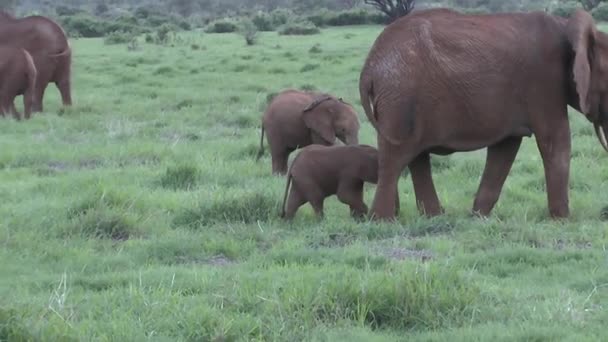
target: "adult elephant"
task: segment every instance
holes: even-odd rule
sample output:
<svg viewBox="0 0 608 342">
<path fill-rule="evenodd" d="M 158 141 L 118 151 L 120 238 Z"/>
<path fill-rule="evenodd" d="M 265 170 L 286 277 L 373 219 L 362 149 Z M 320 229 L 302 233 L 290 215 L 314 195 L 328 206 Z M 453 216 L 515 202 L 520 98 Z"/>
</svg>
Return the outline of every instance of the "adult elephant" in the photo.
<svg viewBox="0 0 608 342">
<path fill-rule="evenodd" d="M 489 214 L 499 197 L 503 185 L 518 151 L 522 138 L 534 135 L 544 164 L 549 212 L 554 219 L 569 216 L 568 185 L 571 144 L 567 108 L 568 104 L 585 115 L 594 125 L 601 144 L 608 150 L 605 136 L 608 123 L 608 35 L 597 31 L 591 16 L 580 9 L 567 18 L 552 16 L 542 12 L 487 15 L 465 15 L 448 9 L 432 9 L 413 13 L 387 26 L 375 42 L 367 58 L 360 77 L 360 97 L 366 114 L 378 133 L 379 165 L 379 180 L 370 214 L 377 219 L 393 219 L 398 176 L 404 167 L 409 166 L 419 211 L 430 216 L 443 212 L 433 184 L 429 154 L 448 154 L 458 151 L 470 151 L 487 147 L 486 164 L 473 207 L 474 212 L 484 216 Z"/>
<path fill-rule="evenodd" d="M 22 48 L 28 51 L 32 57 L 37 70 L 36 86 L 32 110 L 38 112 L 43 110 L 43 96 L 48 83 L 54 82 L 58 88 L 61 94 L 63 105 L 68 106 L 72 104 L 71 93 L 71 49 L 64 31 L 59 25 L 50 19 L 42 16 L 30 16 L 22 18 L 16 18 L 5 12 L 0 11 L 0 44 L 13 46 Z"/>
</svg>

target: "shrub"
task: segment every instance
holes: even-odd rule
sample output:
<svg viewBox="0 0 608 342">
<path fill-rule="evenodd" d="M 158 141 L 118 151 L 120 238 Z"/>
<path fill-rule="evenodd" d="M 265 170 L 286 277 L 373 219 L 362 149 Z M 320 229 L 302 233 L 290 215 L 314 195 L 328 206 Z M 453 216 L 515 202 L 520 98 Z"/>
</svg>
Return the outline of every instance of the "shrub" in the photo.
<svg viewBox="0 0 608 342">
<path fill-rule="evenodd" d="M 186 210 L 176 216 L 173 222 L 174 226 L 186 226 L 193 228 L 219 223 L 231 222 L 252 223 L 258 220 L 265 221 L 278 214 L 278 204 L 274 196 L 262 194 L 256 192 L 252 193 L 241 194 L 217 199 L 210 203 L 206 203 L 197 208 Z"/>
<path fill-rule="evenodd" d="M 256 26 L 259 31 L 274 31 L 276 27 L 273 22 L 272 19 L 271 15 L 270 15 L 266 13 L 257 13 L 252 19 L 253 24 Z"/>
<path fill-rule="evenodd" d="M 78 15 L 74 16 L 60 17 L 60 21 L 64 29 L 71 34 L 76 34 L 82 37 L 88 38 L 95 37 L 102 37 L 106 32 L 106 24 L 102 21 L 88 15 Z"/>
<path fill-rule="evenodd" d="M 363 25 L 369 23 L 368 16 L 368 12 L 362 9 L 346 11 L 339 12 L 331 16 L 327 20 L 327 25 L 334 26 L 357 25 Z"/>
<path fill-rule="evenodd" d="M 181 189 L 188 190 L 194 187 L 198 181 L 200 171 L 198 169 L 195 165 L 179 165 L 179 166 L 167 168 L 164 175 L 161 178 L 160 183 L 162 187 L 176 190 Z"/>
<path fill-rule="evenodd" d="M 319 28 L 315 26 L 312 22 L 308 21 L 301 21 L 297 22 L 293 22 L 283 25 L 279 31 L 279 35 L 309 35 L 321 33 L 320 32 Z"/>
<path fill-rule="evenodd" d="M 155 42 L 158 44 L 165 44 L 169 42 L 170 40 L 173 29 L 172 25 L 168 24 L 164 24 L 160 26 L 156 32 Z"/>
<path fill-rule="evenodd" d="M 226 20 L 220 20 L 213 22 L 207 26 L 209 27 L 205 28 L 205 32 L 210 33 L 229 33 L 234 32 L 238 30 L 237 24 L 232 21 Z"/>
<path fill-rule="evenodd" d="M 592 15 L 596 21 L 608 21 L 608 4 L 600 4 L 599 6 L 595 8 L 592 12 Z"/>
<path fill-rule="evenodd" d="M 580 7 L 578 3 L 576 2 L 564 2 L 555 7 L 552 11 L 552 14 L 558 16 L 565 17 L 569 17 L 576 9 Z"/>
<path fill-rule="evenodd" d="M 276 27 L 286 24 L 287 24 L 290 19 L 295 17 L 295 15 L 291 10 L 285 9 L 274 9 L 270 14 L 271 21 L 273 26 Z"/>
<path fill-rule="evenodd" d="M 248 19 L 245 19 L 240 23 L 239 32 L 244 38 L 247 45 L 254 45 L 256 41 L 258 30 L 257 26 L 254 24 L 252 20 Z"/>
<path fill-rule="evenodd" d="M 104 44 L 108 45 L 117 44 L 124 44 L 129 43 L 133 40 L 134 36 L 131 34 L 119 31 L 114 31 L 107 35 L 104 39 Z"/>
</svg>

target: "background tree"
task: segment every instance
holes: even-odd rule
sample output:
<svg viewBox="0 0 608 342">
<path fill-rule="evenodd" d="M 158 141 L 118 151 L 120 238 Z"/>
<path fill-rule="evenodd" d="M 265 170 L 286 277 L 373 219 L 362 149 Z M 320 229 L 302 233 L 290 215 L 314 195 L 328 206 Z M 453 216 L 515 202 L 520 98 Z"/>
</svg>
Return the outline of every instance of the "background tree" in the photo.
<svg viewBox="0 0 608 342">
<path fill-rule="evenodd" d="M 0 0 L 0 9 L 10 12 L 13 12 L 17 4 L 18 0 Z"/>
<path fill-rule="evenodd" d="M 361 0 L 341 0 L 341 2 L 346 9 L 351 9 L 359 5 L 360 1 Z"/>
<path fill-rule="evenodd" d="M 584 9 L 588 11 L 590 11 L 596 7 L 602 2 L 604 2 L 601 0 L 579 0 L 583 6 Z"/>
<path fill-rule="evenodd" d="M 371 5 L 386 15 L 388 19 L 389 23 L 401 17 L 406 15 L 411 12 L 414 8 L 416 0 L 364 0 L 365 4 Z"/>
</svg>

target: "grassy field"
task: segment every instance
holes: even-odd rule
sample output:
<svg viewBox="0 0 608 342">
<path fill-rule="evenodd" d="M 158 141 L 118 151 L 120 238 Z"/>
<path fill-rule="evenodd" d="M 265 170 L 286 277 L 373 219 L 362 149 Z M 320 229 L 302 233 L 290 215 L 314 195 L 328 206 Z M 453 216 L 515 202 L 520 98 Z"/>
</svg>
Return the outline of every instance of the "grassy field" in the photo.
<svg viewBox="0 0 608 342">
<path fill-rule="evenodd" d="M 132 52 L 124 45 L 105 46 L 99 39 L 72 40 L 74 52 L 74 108 L 62 111 L 56 88 L 48 87 L 45 112 L 26 122 L 0 121 L 0 340 L 83 341 L 476 341 L 605 341 L 608 318 L 608 162 L 588 122 L 574 110 L 570 113 L 573 141 L 570 187 L 571 218 L 561 223 L 548 219 L 543 166 L 533 139 L 525 139 L 494 213 L 487 221 L 468 216 L 484 165 L 485 150 L 433 158 L 435 184 L 447 214 L 431 220 L 417 215 L 410 178 L 401 179 L 401 215 L 399 224 L 356 223 L 348 216 L 348 208 L 332 197 L 326 201 L 326 219 L 318 222 L 309 206 L 303 207 L 291 224 L 277 218 L 285 183 L 284 178 L 271 176 L 269 155 L 255 163 L 261 114 L 268 95 L 286 87 L 315 88 L 330 92 L 356 105 L 362 122 L 361 143 L 376 145 L 374 132 L 358 103 L 358 77 L 364 58 L 381 27 L 345 27 L 306 37 L 286 37 L 271 33 L 261 34 L 258 45 L 248 48 L 239 35 L 189 33 L 170 46 L 144 45 Z M 375 188 L 367 186 L 366 203 L 371 204 Z"/>
</svg>

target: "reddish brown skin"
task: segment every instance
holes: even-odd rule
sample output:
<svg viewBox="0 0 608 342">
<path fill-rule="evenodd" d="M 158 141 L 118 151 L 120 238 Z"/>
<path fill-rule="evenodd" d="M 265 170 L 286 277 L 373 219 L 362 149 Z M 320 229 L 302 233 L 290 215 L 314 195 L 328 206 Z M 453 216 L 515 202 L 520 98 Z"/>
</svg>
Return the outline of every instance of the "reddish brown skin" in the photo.
<svg viewBox="0 0 608 342">
<path fill-rule="evenodd" d="M 323 206 L 325 198 L 335 194 L 341 202 L 348 205 L 352 216 L 357 219 L 363 218 L 367 214 L 368 208 L 363 200 L 363 187 L 365 182 L 376 184 L 377 180 L 377 171 L 378 161 L 376 148 L 366 145 L 357 145 L 327 146 L 314 144 L 303 148 L 294 159 L 288 171 L 286 186 L 281 216 L 286 219 L 291 220 L 299 208 L 306 203 L 310 203 L 318 217 L 323 217 Z"/>
<path fill-rule="evenodd" d="M 600 125 L 607 135 L 608 109 L 608 36 L 597 31 L 590 15 L 580 9 L 567 19 L 551 16 L 543 12 L 484 15 L 464 15 L 445 8 L 415 12 L 387 26 L 374 43 L 363 68 L 360 79 L 360 97 L 367 116 L 378 133 L 379 165 L 379 180 L 370 214 L 377 219 L 394 219 L 394 205 L 392 199 L 398 191 L 397 182 L 400 173 L 407 165 L 410 170 L 419 211 L 431 217 L 443 212 L 433 184 L 429 154 L 443 154 L 487 148 L 486 164 L 473 206 L 473 212 L 482 216 L 489 215 L 499 197 L 503 185 L 518 151 L 522 138 L 534 135 L 542 158 L 546 177 L 549 213 L 552 218 L 569 217 L 568 183 L 571 146 L 567 104 L 586 115 L 589 121 Z"/>
<path fill-rule="evenodd" d="M 262 119 L 262 127 L 260 145 L 259 159 L 263 153 L 263 144 L 265 132 L 271 152 L 273 174 L 284 175 L 287 171 L 288 160 L 290 153 L 297 149 L 312 144 L 333 145 L 336 138 L 348 145 L 358 143 L 358 133 L 360 126 L 357 115 L 352 106 L 331 95 L 317 92 L 310 92 L 291 89 L 287 89 L 276 95 L 266 109 Z"/>
<path fill-rule="evenodd" d="M 37 74 L 35 96 L 33 107 L 33 112 L 39 112 L 43 110 L 43 100 L 45 89 L 50 82 L 55 83 L 61 94 L 63 105 L 68 106 L 72 104 L 71 91 L 71 50 L 65 33 L 59 25 L 50 19 L 42 16 L 32 16 L 21 18 L 15 18 L 5 12 L 0 11 L 0 44 L 13 46 L 25 49 L 31 54 L 37 69 Z"/>
<path fill-rule="evenodd" d="M 31 56 L 26 50 L 10 46 L 4 46 L 0 45 L 0 111 L 2 116 L 11 113 L 16 120 L 20 120 L 22 115 L 15 109 L 14 100 L 18 95 L 23 95 L 24 109 L 24 115 L 27 120 L 31 117 L 32 106 L 34 97 L 36 74 L 36 70 Z"/>
</svg>

